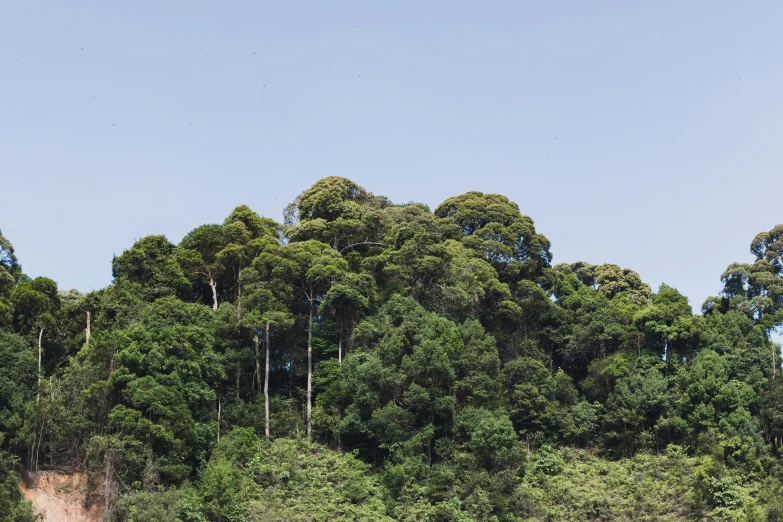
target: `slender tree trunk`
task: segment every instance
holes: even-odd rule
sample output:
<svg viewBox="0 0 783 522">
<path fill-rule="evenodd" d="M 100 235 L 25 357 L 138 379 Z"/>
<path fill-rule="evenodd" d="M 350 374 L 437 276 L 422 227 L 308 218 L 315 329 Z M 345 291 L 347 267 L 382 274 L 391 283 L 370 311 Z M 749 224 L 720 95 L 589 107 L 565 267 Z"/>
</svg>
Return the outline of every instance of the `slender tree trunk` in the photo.
<svg viewBox="0 0 783 522">
<path fill-rule="evenodd" d="M 110 455 L 111 451 L 109 450 L 104 453 L 104 494 L 104 508 L 106 512 L 110 512 L 111 498 L 113 481 L 111 477 L 113 473 L 113 467 L 112 456 Z"/>
<path fill-rule="evenodd" d="M 39 333 L 38 344 L 38 385 L 37 402 L 41 401 L 40 400 L 40 388 L 41 378 L 42 356 L 42 336 L 44 332 L 44 328 L 42 326 Z"/>
<path fill-rule="evenodd" d="M 213 299 L 213 310 L 217 310 L 218 308 L 218 301 L 216 287 L 216 283 L 214 279 L 215 278 L 210 277 L 210 281 L 209 283 L 212 291 Z"/>
<path fill-rule="evenodd" d="M 86 343 L 89 344 L 91 333 L 91 312 L 87 310 L 86 315 Z"/>
<path fill-rule="evenodd" d="M 266 328 L 266 334 L 265 366 L 264 388 L 265 406 L 265 434 L 266 442 L 268 443 L 270 439 L 270 414 L 269 391 L 270 356 L 270 325 L 267 321 Z"/>
<path fill-rule="evenodd" d="M 42 421 L 41 425 L 40 434 L 38 437 L 38 441 L 36 446 L 35 461 L 35 471 L 37 472 L 39 469 L 39 454 L 40 450 L 41 442 L 43 438 L 43 434 L 45 425 L 45 421 Z"/>
<path fill-rule="evenodd" d="M 232 268 L 234 273 L 235 291 L 235 300 L 238 300 L 240 296 L 239 282 L 238 277 L 237 266 L 233 264 Z"/>
<path fill-rule="evenodd" d="M 217 422 L 217 440 L 219 443 L 220 439 L 220 435 L 221 415 L 221 398 L 219 393 L 218 395 L 218 401 Z"/>
<path fill-rule="evenodd" d="M 312 298 L 310 300 L 308 330 L 308 344 L 307 348 L 308 358 L 307 389 L 307 435 L 308 441 L 311 440 L 311 433 L 312 395 L 312 333 L 313 311 L 313 303 Z"/>
<path fill-rule="evenodd" d="M 343 330 L 343 325 L 341 321 L 341 326 L 338 344 L 338 362 L 341 366 L 342 360 L 342 352 Z"/>
<path fill-rule="evenodd" d="M 261 391 L 261 375 L 260 356 L 259 339 L 257 334 L 253 337 L 255 348 L 255 367 L 257 391 Z"/>
</svg>

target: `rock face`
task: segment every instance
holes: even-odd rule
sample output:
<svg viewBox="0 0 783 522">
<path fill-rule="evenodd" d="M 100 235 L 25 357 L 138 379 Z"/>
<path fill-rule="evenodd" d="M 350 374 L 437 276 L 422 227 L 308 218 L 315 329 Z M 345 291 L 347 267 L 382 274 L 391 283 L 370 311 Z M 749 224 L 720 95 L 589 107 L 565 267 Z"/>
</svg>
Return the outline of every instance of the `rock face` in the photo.
<svg viewBox="0 0 783 522">
<path fill-rule="evenodd" d="M 42 471 L 44 472 L 29 473 L 25 480 L 20 483 L 25 499 L 31 502 L 36 511 L 45 515 L 45 522 L 102 522 L 104 514 L 104 508 L 100 501 L 88 506 L 87 483 L 87 476 L 83 473 L 66 474 L 52 471 Z"/>
</svg>

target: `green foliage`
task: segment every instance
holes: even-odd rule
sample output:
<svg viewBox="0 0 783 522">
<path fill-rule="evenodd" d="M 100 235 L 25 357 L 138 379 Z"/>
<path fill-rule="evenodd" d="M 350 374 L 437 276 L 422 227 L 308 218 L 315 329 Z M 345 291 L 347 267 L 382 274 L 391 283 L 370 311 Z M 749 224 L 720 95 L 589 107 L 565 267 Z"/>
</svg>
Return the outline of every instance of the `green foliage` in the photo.
<svg viewBox="0 0 783 522">
<path fill-rule="evenodd" d="M 387 516 L 381 486 L 375 477 L 368 473 L 370 467 L 358 460 L 354 455 L 337 453 L 318 445 L 290 439 L 277 439 L 269 448 L 258 453 L 249 464 L 251 476 L 258 486 L 255 499 L 248 503 L 245 518 L 248 522 L 272 520 L 289 520 L 387 521 L 394 520 Z"/>
<path fill-rule="evenodd" d="M 22 338 L 17 335 L 0 331 L 0 440 L 5 444 L 0 444 L 0 449 L 9 448 L 14 448 L 18 449 L 20 444 L 24 446 L 30 441 L 29 423 L 33 415 L 33 410 L 31 402 L 36 379 L 36 359 L 33 351 Z"/>
<path fill-rule="evenodd" d="M 752 263 L 733 263 L 722 276 L 723 293 L 705 302 L 702 315 L 694 315 L 686 297 L 664 283 L 655 293 L 636 271 L 613 264 L 570 263 L 552 266 L 551 244 L 518 205 L 502 195 L 470 192 L 446 200 L 433 211 L 419 202 L 396 205 L 345 178 L 333 176 L 318 181 L 287 206 L 283 226 L 240 205 L 221 223 L 197 226 L 176 246 L 163 236 L 144 236 L 112 260 L 113 284 L 90 294 L 60 290 L 52 279 L 25 277 L 11 243 L 0 234 L 0 521 L 32 521 L 33 513 L 20 497 L 17 470 L 87 469 L 94 495 L 101 494 L 112 522 L 245 522 L 265 520 L 537 521 L 543 520 L 783 520 L 783 379 L 779 349 L 770 336 L 783 322 L 783 224 L 758 235 L 751 244 Z"/>
<path fill-rule="evenodd" d="M 147 236 L 137 241 L 132 247 L 113 259 L 112 264 L 112 273 L 116 282 L 129 282 L 134 291 L 145 299 L 150 300 L 165 296 L 174 296 L 185 297 L 191 292 L 191 285 L 174 255 L 175 246 L 163 236 Z"/>
<path fill-rule="evenodd" d="M 19 477 L 16 472 L 18 463 L 17 459 L 4 451 L 0 451 L 0 522 L 34 522 L 41 519 L 34 512 L 30 503 L 23 500 L 21 491 L 19 485 Z M 0 432 L 0 447 L 4 438 Z"/>
</svg>

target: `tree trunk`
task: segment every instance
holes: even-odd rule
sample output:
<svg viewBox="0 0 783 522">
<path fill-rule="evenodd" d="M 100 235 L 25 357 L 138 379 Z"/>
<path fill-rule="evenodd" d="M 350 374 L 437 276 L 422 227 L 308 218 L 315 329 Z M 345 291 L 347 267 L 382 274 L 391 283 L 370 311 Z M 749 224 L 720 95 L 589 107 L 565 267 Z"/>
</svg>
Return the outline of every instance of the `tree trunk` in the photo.
<svg viewBox="0 0 783 522">
<path fill-rule="evenodd" d="M 212 291 L 213 299 L 213 310 L 217 310 L 218 308 L 218 301 L 216 287 L 216 283 L 214 279 L 215 278 L 210 277 L 210 281 L 209 283 Z"/>
<path fill-rule="evenodd" d="M 338 348 L 338 362 L 341 366 L 342 360 L 342 349 L 343 331 L 343 327 L 341 322 L 340 337 L 339 335 Z"/>
<path fill-rule="evenodd" d="M 87 311 L 86 316 L 87 321 L 86 324 L 86 343 L 89 344 L 91 333 L 91 315 L 90 311 Z"/>
<path fill-rule="evenodd" d="M 308 358 L 307 389 L 307 435 L 308 441 L 311 440 L 311 424 L 312 402 L 312 333 L 313 311 L 313 302 L 310 298 L 308 330 L 308 344 L 307 348 Z"/>
<path fill-rule="evenodd" d="M 255 366 L 256 382 L 257 390 L 260 391 L 261 389 L 261 373 L 260 358 L 259 339 L 257 333 L 253 338 L 254 343 L 255 347 Z"/>
<path fill-rule="evenodd" d="M 217 442 L 221 441 L 220 440 L 220 435 L 221 413 L 221 401 L 220 394 L 218 394 L 218 401 L 217 422 Z"/>
<path fill-rule="evenodd" d="M 270 364 L 270 325 L 268 321 L 266 327 L 266 334 L 265 367 L 264 386 L 265 408 L 265 434 L 266 442 L 269 443 L 270 437 L 270 414 L 269 391 L 268 386 L 269 382 Z"/>
<path fill-rule="evenodd" d="M 42 336 L 44 332 L 44 328 L 42 326 L 39 333 L 38 344 L 38 385 L 37 402 L 41 401 L 40 400 L 40 386 L 41 378 L 42 356 Z"/>
</svg>

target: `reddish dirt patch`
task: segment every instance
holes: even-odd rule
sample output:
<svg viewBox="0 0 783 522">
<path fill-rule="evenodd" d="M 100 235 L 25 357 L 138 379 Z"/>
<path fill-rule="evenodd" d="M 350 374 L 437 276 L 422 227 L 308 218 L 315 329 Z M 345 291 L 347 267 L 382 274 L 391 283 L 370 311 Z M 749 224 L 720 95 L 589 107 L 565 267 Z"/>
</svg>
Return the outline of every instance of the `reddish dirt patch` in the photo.
<svg viewBox="0 0 783 522">
<path fill-rule="evenodd" d="M 87 494 L 87 477 L 82 473 L 67 474 L 51 471 L 29 473 L 27 480 L 20 483 L 25 499 L 31 502 L 36 511 L 45 515 L 45 522 L 102 522 L 104 514 L 103 505 L 93 505 L 86 508 Z"/>
</svg>

